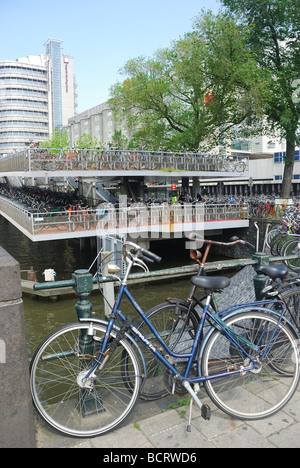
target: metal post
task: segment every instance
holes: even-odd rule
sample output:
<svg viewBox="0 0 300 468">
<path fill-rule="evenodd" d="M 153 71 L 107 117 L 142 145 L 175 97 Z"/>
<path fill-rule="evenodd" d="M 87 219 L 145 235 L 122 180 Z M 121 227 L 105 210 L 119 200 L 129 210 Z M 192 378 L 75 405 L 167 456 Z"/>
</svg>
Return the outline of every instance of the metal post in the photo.
<svg viewBox="0 0 300 468">
<path fill-rule="evenodd" d="M 108 283 L 103 283 L 103 287 L 104 305 L 105 316 L 110 317 L 115 300 L 114 286 L 114 282 L 106 282 Z M 102 275 L 104 277 L 109 276 L 108 269 L 108 265 L 111 260 L 112 256 L 112 252 L 103 252 L 101 253 Z"/>
<path fill-rule="evenodd" d="M 254 286 L 256 298 L 256 300 L 260 300 L 262 291 L 265 286 L 266 282 L 266 276 L 257 272 L 253 280 L 254 282 Z M 256 265 L 260 266 L 261 265 L 269 265 L 270 261 L 269 262 L 269 257 L 267 254 L 263 253 L 255 253 L 257 254 L 253 255 L 252 259 L 256 261 Z"/>
<path fill-rule="evenodd" d="M 73 273 L 72 278 L 75 283 L 73 287 L 75 292 L 79 299 L 75 307 L 77 312 L 78 319 L 84 318 L 88 318 L 92 317 L 92 305 L 88 299 L 93 289 L 93 277 L 88 270 L 78 270 Z"/>
<path fill-rule="evenodd" d="M 88 318 L 92 317 L 92 305 L 88 299 L 93 289 L 93 277 L 88 270 L 78 270 L 73 273 L 72 277 L 75 284 L 73 287 L 75 292 L 79 299 L 75 307 L 77 312 L 78 320 L 82 318 Z M 84 416 L 95 414 L 97 407 L 97 403 L 101 402 L 101 395 L 94 390 L 91 392 L 86 389 L 79 389 L 79 406 L 81 414 Z M 88 334 L 87 331 L 82 331 L 79 340 L 79 346 L 81 354 L 93 354 L 94 350 L 94 342 Z M 85 366 L 88 365 L 89 361 L 85 361 Z"/>
</svg>

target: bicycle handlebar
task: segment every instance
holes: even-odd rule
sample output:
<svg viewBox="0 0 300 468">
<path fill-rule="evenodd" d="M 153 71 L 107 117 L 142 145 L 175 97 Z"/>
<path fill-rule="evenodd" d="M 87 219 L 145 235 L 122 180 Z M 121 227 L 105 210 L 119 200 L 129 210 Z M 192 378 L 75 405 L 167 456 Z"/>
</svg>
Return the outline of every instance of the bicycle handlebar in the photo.
<svg viewBox="0 0 300 468">
<path fill-rule="evenodd" d="M 207 240 L 199 237 L 197 233 L 194 233 L 190 234 L 189 239 L 193 241 L 198 241 L 204 244 L 222 246 L 232 246 L 236 245 L 240 243 L 241 244 L 249 247 L 255 250 L 256 250 L 256 247 L 252 244 L 247 241 L 240 239 L 237 237 L 232 237 L 229 242 L 222 242 L 210 240 Z"/>
<path fill-rule="evenodd" d="M 140 259 L 146 261 L 150 263 L 155 263 L 153 262 L 160 263 L 162 259 L 162 258 L 147 249 L 143 248 L 138 245 L 131 242 L 127 242 L 123 245 L 128 245 L 132 247 L 133 247 L 134 253 L 137 254 Z"/>
</svg>

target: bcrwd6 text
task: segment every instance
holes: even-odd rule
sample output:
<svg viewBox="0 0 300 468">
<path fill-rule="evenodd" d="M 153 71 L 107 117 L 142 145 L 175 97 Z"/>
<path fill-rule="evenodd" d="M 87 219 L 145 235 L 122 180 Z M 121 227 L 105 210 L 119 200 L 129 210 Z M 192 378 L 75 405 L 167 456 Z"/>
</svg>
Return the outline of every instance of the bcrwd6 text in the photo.
<svg viewBox="0 0 300 468">
<path fill-rule="evenodd" d="M 173 452 L 174 453 L 163 452 L 151 453 L 149 452 L 147 456 L 148 463 L 154 463 L 152 462 L 161 463 L 168 463 L 168 462 L 172 463 L 176 462 L 185 463 L 190 462 L 188 463 L 193 463 L 197 461 L 197 458 L 196 453 L 189 453 L 181 452 L 177 453 Z"/>
</svg>

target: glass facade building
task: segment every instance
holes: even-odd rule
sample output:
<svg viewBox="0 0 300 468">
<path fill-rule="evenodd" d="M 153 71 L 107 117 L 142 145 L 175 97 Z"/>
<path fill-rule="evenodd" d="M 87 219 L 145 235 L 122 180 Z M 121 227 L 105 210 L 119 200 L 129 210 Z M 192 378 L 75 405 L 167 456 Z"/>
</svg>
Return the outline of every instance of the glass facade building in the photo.
<svg viewBox="0 0 300 468">
<path fill-rule="evenodd" d="M 62 121 L 62 88 L 61 65 L 61 45 L 62 41 L 54 39 L 49 39 L 45 44 L 48 68 L 49 84 L 49 92 L 50 92 L 52 107 L 51 105 L 53 128 L 56 129 L 62 129 L 63 124 Z"/>
</svg>

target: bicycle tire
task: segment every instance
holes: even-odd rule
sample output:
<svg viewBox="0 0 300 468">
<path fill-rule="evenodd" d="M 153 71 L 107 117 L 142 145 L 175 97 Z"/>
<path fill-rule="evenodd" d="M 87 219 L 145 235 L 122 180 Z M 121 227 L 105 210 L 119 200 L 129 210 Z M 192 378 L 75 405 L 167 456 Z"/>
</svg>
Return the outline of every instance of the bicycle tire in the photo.
<svg viewBox="0 0 300 468">
<path fill-rule="evenodd" d="M 245 172 L 246 166 L 246 164 L 242 161 L 237 161 L 235 167 L 235 171 L 240 173 L 241 172 Z"/>
<path fill-rule="evenodd" d="M 83 387 L 82 379 L 95 362 L 95 356 L 99 353 L 102 340 L 106 332 L 106 325 L 93 324 L 93 335 L 88 335 L 90 324 L 75 323 L 63 327 L 50 334 L 41 344 L 36 351 L 31 362 L 30 371 L 30 384 L 34 405 L 41 417 L 51 426 L 60 432 L 74 437 L 95 437 L 115 429 L 128 417 L 138 398 L 141 381 L 141 370 L 139 361 L 131 345 L 125 340 L 121 340 L 116 349 L 105 363 L 102 370 L 99 365 L 94 373 L 90 388 Z M 123 359 L 124 351 L 127 357 L 126 364 L 126 373 Z M 111 337 L 115 338 L 116 332 L 112 331 Z"/>
<path fill-rule="evenodd" d="M 278 227 L 278 226 L 269 231 L 269 232 L 266 239 L 266 246 L 270 249 L 271 242 L 274 237 L 278 234 L 280 229 L 281 229 L 281 226 Z"/>
<path fill-rule="evenodd" d="M 280 232 L 276 236 L 275 235 L 271 241 L 270 245 L 271 255 L 273 256 L 277 256 L 277 244 L 282 237 L 285 236 L 285 233 Z"/>
<path fill-rule="evenodd" d="M 283 255 L 284 250 L 287 244 L 291 240 L 291 236 L 288 234 L 284 234 L 278 241 L 276 245 L 277 256 L 278 255 L 280 256 Z"/>
<path fill-rule="evenodd" d="M 268 313 L 253 308 L 252 311 L 243 311 L 224 320 L 226 325 L 234 329 L 245 337 L 261 349 L 265 348 L 267 353 L 265 359 L 260 363 L 260 367 L 251 371 L 244 371 L 250 363 L 250 359 L 232 342 L 225 337 L 223 331 L 215 330 L 209 338 L 203 350 L 201 366 L 202 376 L 212 376 L 221 372 L 227 373 L 229 377 L 217 378 L 205 382 L 204 386 L 209 396 L 219 409 L 234 418 L 245 420 L 258 420 L 271 416 L 284 407 L 292 397 L 297 389 L 299 382 L 299 356 L 297 335 L 291 329 L 282 323 L 278 324 L 278 318 Z M 280 361 L 289 369 L 290 377 L 275 371 L 270 365 L 275 359 Z M 276 328 L 276 338 L 268 350 L 266 338 L 272 337 Z M 255 358 L 257 351 L 251 349 L 250 347 L 246 350 L 247 345 L 243 345 L 244 349 Z M 238 369 L 240 373 L 235 373 Z"/>
<path fill-rule="evenodd" d="M 191 349 L 195 335 L 199 322 L 199 317 L 196 311 L 192 308 L 189 315 L 189 322 L 185 326 L 188 331 L 181 335 L 186 317 L 188 312 L 188 304 L 181 302 L 175 303 L 167 302 L 158 305 L 150 310 L 145 314 L 157 330 L 163 339 L 174 352 L 183 353 L 188 353 Z M 140 394 L 140 398 L 147 400 L 156 400 L 162 398 L 170 393 L 165 384 L 164 373 L 164 367 L 146 347 L 143 352 L 146 363 L 147 373 L 147 377 Z M 162 347 L 154 336 L 150 331 L 145 321 L 141 319 L 136 323 L 136 327 L 158 350 L 163 351 Z M 174 365 L 174 362 L 170 359 Z"/>
<path fill-rule="evenodd" d="M 294 326 L 297 332 L 300 334 L 300 287 L 295 286 L 293 287 L 290 286 L 283 289 L 280 293 L 280 299 L 285 303 L 286 309 L 285 316 L 292 326 Z"/>
<path fill-rule="evenodd" d="M 292 239 L 289 243 L 285 245 L 285 250 L 284 248 L 283 256 L 294 255 L 300 255 L 300 240 L 294 239 Z M 285 262 L 289 269 L 290 269 L 294 272 L 299 272 L 300 266 L 300 256 L 299 259 L 285 260 Z"/>
</svg>

